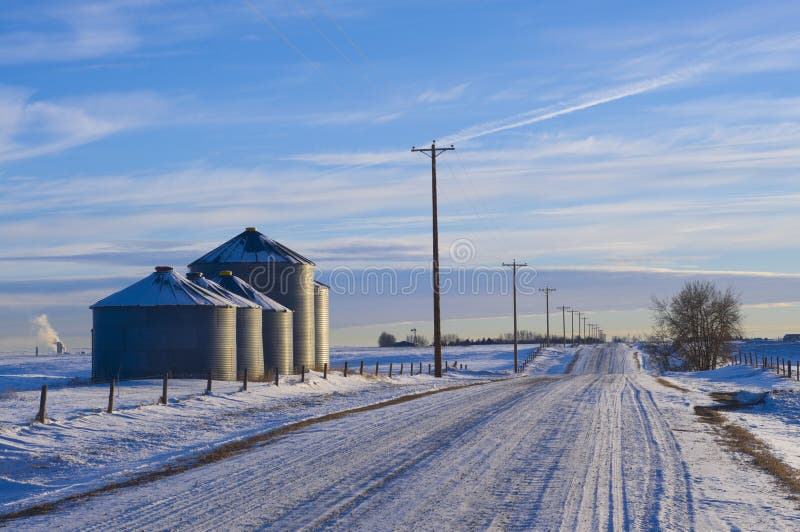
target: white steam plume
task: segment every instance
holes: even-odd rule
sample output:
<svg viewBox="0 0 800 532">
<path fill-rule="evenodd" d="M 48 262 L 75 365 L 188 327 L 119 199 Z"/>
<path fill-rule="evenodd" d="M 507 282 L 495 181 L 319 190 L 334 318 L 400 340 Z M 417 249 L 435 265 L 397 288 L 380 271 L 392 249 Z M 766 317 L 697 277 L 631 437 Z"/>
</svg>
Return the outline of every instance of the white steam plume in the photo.
<svg viewBox="0 0 800 532">
<path fill-rule="evenodd" d="M 50 347 L 52 351 L 55 351 L 56 344 L 59 340 L 59 337 L 57 333 L 51 325 L 46 314 L 42 314 L 32 319 L 32 323 L 37 329 L 37 338 L 38 344 L 42 344 Z"/>
</svg>

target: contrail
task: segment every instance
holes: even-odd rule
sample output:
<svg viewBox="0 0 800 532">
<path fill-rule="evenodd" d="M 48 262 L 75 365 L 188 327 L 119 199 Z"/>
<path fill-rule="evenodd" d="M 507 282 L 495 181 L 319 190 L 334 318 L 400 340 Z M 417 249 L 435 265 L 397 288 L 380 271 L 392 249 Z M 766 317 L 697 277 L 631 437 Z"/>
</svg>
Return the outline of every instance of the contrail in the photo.
<svg viewBox="0 0 800 532">
<path fill-rule="evenodd" d="M 707 64 L 690 68 L 614 90 L 605 95 L 571 105 L 563 108 L 547 111 L 540 109 L 516 115 L 508 118 L 475 125 L 439 140 L 442 143 L 453 143 L 481 137 L 507 130 L 513 129 L 548 120 L 571 113 L 651 91 L 687 80 L 706 68 Z"/>
</svg>

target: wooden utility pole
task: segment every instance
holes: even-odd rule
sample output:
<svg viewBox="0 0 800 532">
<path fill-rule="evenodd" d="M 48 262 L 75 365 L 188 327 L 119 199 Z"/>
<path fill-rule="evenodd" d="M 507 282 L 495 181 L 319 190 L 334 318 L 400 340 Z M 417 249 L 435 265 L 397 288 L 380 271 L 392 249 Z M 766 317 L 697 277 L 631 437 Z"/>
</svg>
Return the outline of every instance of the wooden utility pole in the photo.
<svg viewBox="0 0 800 532">
<path fill-rule="evenodd" d="M 574 314 L 579 311 L 572 309 L 568 311 L 571 313 L 571 347 L 574 347 L 575 344 L 574 339 Z"/>
<path fill-rule="evenodd" d="M 565 318 L 565 314 L 569 307 L 565 306 L 560 306 L 562 307 L 557 307 L 562 310 L 562 331 L 563 347 L 566 347 L 566 337 Z"/>
<path fill-rule="evenodd" d="M 438 154 L 447 151 L 455 150 L 454 146 L 441 148 L 437 148 L 434 140 L 429 148 L 417 148 L 412 146 L 411 152 L 420 152 L 429 157 L 432 162 L 431 168 L 432 174 L 432 221 L 433 243 L 433 259 L 432 263 L 433 275 L 434 317 L 434 353 L 435 377 L 442 377 L 442 362 L 441 339 L 440 314 L 439 258 L 438 241 L 438 214 L 436 168 L 436 159 Z"/>
<path fill-rule="evenodd" d="M 582 317 L 583 323 L 583 332 L 582 336 L 584 339 L 585 342 L 586 334 L 586 322 L 588 318 L 584 315 L 583 319 Z"/>
<path fill-rule="evenodd" d="M 515 258 L 511 264 L 506 263 L 502 263 L 502 266 L 507 267 L 512 267 L 513 275 L 512 273 L 513 313 L 513 325 L 514 347 L 514 372 L 518 373 L 518 340 L 517 317 L 517 305 L 516 282 L 516 276 L 517 268 L 527 266 L 527 263 L 516 263 Z"/>
<path fill-rule="evenodd" d="M 550 338 L 549 315 L 549 294 L 557 289 L 546 286 L 545 288 L 539 289 L 539 291 L 545 293 L 546 299 L 546 346 L 550 346 Z"/>
</svg>

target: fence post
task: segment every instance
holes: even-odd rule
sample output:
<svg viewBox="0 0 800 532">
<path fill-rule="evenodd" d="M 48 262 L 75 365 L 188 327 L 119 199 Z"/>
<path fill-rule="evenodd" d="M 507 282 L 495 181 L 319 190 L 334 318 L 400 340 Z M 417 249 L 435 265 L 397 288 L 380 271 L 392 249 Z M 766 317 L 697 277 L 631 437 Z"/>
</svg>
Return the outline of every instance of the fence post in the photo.
<svg viewBox="0 0 800 532">
<path fill-rule="evenodd" d="M 792 375 L 792 368 L 791 361 L 786 361 L 788 362 L 787 366 L 788 374 L 788 378 L 791 379 Z"/>
<path fill-rule="evenodd" d="M 277 366 L 275 369 L 274 382 L 275 386 L 279 386 L 279 369 Z"/>
<path fill-rule="evenodd" d="M 378 376 L 379 374 L 379 362 L 376 362 L 375 371 L 375 376 Z"/>
<path fill-rule="evenodd" d="M 392 376 L 393 363 L 390 362 L 389 369 L 389 373 L 388 375 L 390 379 Z"/>
<path fill-rule="evenodd" d="M 323 366 L 323 379 L 327 379 L 327 376 L 328 364 L 326 361 Z"/>
<path fill-rule="evenodd" d="M 423 366 L 421 361 L 419 364 L 419 368 L 418 375 L 422 375 L 423 370 Z"/>
<path fill-rule="evenodd" d="M 362 359 L 360 362 L 359 375 L 362 376 L 363 376 L 364 368 L 364 362 Z"/>
<path fill-rule="evenodd" d="M 208 372 L 207 379 L 206 394 L 210 394 L 212 390 L 212 372 L 210 369 Z"/>
<path fill-rule="evenodd" d="M 429 362 L 428 367 L 428 375 L 431 375 L 431 365 Z"/>
<path fill-rule="evenodd" d="M 305 382 L 304 381 L 305 375 L 305 366 L 303 365 L 301 365 L 301 383 Z"/>
<path fill-rule="evenodd" d="M 165 405 L 167 404 L 168 384 L 168 372 L 165 372 L 163 378 L 162 391 L 161 404 Z"/>
<path fill-rule="evenodd" d="M 343 372 L 344 377 L 347 377 L 348 375 L 348 361 L 345 361 L 344 370 L 344 374 Z"/>
<path fill-rule="evenodd" d="M 243 391 L 247 391 L 248 379 L 248 370 L 245 366 L 243 373 Z"/>
<path fill-rule="evenodd" d="M 42 423 L 46 423 L 46 412 L 47 390 L 47 385 L 42 385 L 40 399 L 40 404 L 38 413 L 36 417 L 36 420 Z"/>
<path fill-rule="evenodd" d="M 403 375 L 403 371 L 404 365 L 405 364 L 401 363 L 400 371 L 399 374 L 402 375 Z"/>
<path fill-rule="evenodd" d="M 111 414 L 113 412 L 114 398 L 114 379 L 112 378 L 110 382 L 109 398 L 108 399 L 107 413 Z"/>
</svg>

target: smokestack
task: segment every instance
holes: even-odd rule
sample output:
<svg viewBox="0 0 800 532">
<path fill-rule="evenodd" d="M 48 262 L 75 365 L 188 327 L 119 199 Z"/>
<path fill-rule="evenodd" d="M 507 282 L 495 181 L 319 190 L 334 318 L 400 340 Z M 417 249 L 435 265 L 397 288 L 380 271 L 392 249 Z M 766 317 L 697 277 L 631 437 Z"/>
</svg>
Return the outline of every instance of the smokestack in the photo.
<svg viewBox="0 0 800 532">
<path fill-rule="evenodd" d="M 35 354 L 37 357 L 39 353 L 39 349 L 38 344 L 35 348 Z"/>
</svg>

